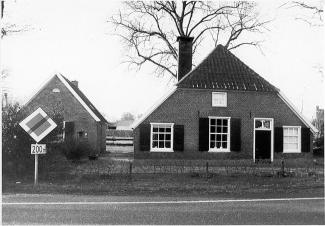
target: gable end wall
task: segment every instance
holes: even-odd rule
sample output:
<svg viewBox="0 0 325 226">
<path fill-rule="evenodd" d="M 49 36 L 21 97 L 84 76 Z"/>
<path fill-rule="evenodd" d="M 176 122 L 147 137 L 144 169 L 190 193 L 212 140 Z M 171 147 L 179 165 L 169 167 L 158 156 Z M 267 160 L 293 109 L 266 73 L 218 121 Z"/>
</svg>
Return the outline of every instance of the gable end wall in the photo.
<svg viewBox="0 0 325 226">
<path fill-rule="evenodd" d="M 58 112 L 62 113 L 65 121 L 75 121 L 75 131 L 85 130 L 88 134 L 88 140 L 91 146 L 98 152 L 101 146 L 98 143 L 97 133 L 97 129 L 99 122 L 96 122 L 94 119 L 80 103 L 71 93 L 63 83 L 55 75 L 50 81 L 25 107 L 27 107 L 30 113 L 40 107 L 47 113 L 54 112 Z M 53 90 L 55 87 L 61 91 L 58 93 L 54 93 Z"/>
</svg>

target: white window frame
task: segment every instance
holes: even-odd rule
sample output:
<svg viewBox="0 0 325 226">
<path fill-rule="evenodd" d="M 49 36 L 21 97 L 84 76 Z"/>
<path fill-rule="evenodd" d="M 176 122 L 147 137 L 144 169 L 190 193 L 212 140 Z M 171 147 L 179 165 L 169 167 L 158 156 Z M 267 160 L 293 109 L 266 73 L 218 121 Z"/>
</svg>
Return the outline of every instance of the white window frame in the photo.
<svg viewBox="0 0 325 226">
<path fill-rule="evenodd" d="M 209 120 L 209 151 L 207 152 L 230 152 L 230 135 L 231 133 L 230 128 L 231 130 L 230 125 L 231 117 L 208 116 Z M 227 128 L 228 126 L 227 137 L 227 147 L 226 149 L 222 148 L 216 148 L 218 147 L 212 148 L 210 147 L 211 141 L 211 119 L 227 119 L 228 121 Z"/>
<path fill-rule="evenodd" d="M 211 99 L 212 107 L 227 107 L 227 92 L 212 92 Z M 219 105 L 214 102 L 214 98 L 212 97 L 216 94 L 224 94 L 225 98 L 224 104 L 223 105 Z"/>
<path fill-rule="evenodd" d="M 301 153 L 301 126 L 283 126 L 283 153 Z M 284 130 L 290 128 L 297 128 L 298 130 L 298 149 L 285 149 L 284 146 L 284 141 L 285 143 L 284 136 L 285 138 Z"/>
<path fill-rule="evenodd" d="M 271 131 L 271 162 L 273 162 L 274 156 L 274 119 L 272 118 L 254 118 L 253 125 L 254 130 L 253 137 L 253 160 L 255 163 L 255 142 L 256 130 L 266 130 Z M 270 128 L 264 128 L 266 127 L 259 128 L 255 128 L 256 122 L 258 120 L 270 120 L 271 124 L 270 123 Z"/>
<path fill-rule="evenodd" d="M 174 123 L 149 123 L 151 124 L 150 135 L 150 152 L 174 152 L 173 148 L 174 132 Z M 169 148 L 152 148 L 153 144 L 153 127 L 156 125 L 166 125 L 171 126 L 171 147 Z"/>
</svg>

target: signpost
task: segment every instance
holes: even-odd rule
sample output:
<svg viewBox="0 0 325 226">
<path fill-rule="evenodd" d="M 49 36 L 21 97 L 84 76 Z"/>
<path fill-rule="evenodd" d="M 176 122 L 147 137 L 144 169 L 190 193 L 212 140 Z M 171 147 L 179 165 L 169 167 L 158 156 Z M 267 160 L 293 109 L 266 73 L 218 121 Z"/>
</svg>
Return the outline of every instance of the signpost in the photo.
<svg viewBox="0 0 325 226">
<path fill-rule="evenodd" d="M 46 154 L 46 145 L 44 144 L 39 144 L 37 143 L 41 140 L 47 135 L 57 126 L 55 122 L 40 108 L 39 108 L 31 114 L 21 122 L 19 124 L 36 142 L 36 144 L 31 144 L 31 154 L 35 154 L 35 170 L 34 185 L 37 185 L 38 181 L 38 155 L 41 154 Z"/>
</svg>

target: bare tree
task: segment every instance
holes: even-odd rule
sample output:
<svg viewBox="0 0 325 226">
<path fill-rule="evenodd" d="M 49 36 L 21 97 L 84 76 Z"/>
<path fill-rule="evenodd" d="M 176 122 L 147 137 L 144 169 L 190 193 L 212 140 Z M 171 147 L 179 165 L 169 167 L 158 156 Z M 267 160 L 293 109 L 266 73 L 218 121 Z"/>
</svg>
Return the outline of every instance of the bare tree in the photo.
<svg viewBox="0 0 325 226">
<path fill-rule="evenodd" d="M 178 36 L 194 37 L 193 44 L 193 58 L 203 40 L 210 39 L 215 45 L 222 44 L 229 49 L 234 49 L 244 45 L 258 46 L 261 40 L 249 39 L 247 34 L 256 32 L 261 33 L 265 28 L 267 21 L 260 21 L 258 13 L 256 11 L 256 4 L 252 2 L 208 2 L 186 1 L 179 2 L 169 1 L 128 1 L 124 3 L 123 11 L 113 16 L 108 21 L 114 24 L 118 35 L 122 38 L 128 49 L 127 59 L 124 61 L 135 66 L 139 69 L 144 65 L 150 64 L 154 66 L 156 75 L 162 76 L 168 74 L 173 77 L 177 77 L 177 62 L 178 56 L 176 40 Z"/>
<path fill-rule="evenodd" d="M 4 17 L 6 11 L 5 8 L 5 1 L 3 0 L 1 0 L 1 4 L 0 8 L 1 12 L 1 39 L 5 36 L 9 35 L 14 33 L 27 31 L 31 29 L 31 27 L 27 25 L 19 25 L 8 22 L 5 22 Z"/>
<path fill-rule="evenodd" d="M 295 18 L 296 20 L 300 20 L 310 25 L 311 26 L 323 26 L 323 13 L 324 15 L 323 6 L 323 1 L 292 1 L 284 4 L 282 5 L 287 5 L 287 8 L 300 8 L 301 10 L 301 14 L 297 15 Z"/>
<path fill-rule="evenodd" d="M 1 39 L 10 34 L 11 34 L 28 31 L 29 30 L 31 30 L 31 27 L 28 25 L 18 25 L 4 20 L 7 18 L 3 16 L 7 15 L 6 14 L 6 9 L 5 5 L 6 5 L 4 0 L 1 0 L 0 5 L 0 11 L 1 17 L 0 15 L 1 23 Z M 1 68 L 0 73 L 0 79 L 2 80 L 8 77 L 9 73 L 9 70 Z"/>
</svg>

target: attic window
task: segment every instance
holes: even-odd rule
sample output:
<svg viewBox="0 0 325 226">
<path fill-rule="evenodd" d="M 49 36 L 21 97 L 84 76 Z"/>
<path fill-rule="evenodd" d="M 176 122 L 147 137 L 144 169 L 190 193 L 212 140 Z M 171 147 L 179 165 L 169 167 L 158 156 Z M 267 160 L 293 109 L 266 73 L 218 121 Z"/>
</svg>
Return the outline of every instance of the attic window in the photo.
<svg viewBox="0 0 325 226">
<path fill-rule="evenodd" d="M 61 92 L 60 91 L 60 89 L 56 88 L 55 87 L 52 91 L 52 92 L 57 93 Z"/>
<path fill-rule="evenodd" d="M 212 92 L 212 106 L 215 107 L 227 107 L 227 93 L 225 92 Z"/>
</svg>

